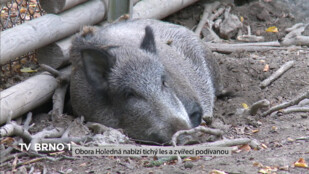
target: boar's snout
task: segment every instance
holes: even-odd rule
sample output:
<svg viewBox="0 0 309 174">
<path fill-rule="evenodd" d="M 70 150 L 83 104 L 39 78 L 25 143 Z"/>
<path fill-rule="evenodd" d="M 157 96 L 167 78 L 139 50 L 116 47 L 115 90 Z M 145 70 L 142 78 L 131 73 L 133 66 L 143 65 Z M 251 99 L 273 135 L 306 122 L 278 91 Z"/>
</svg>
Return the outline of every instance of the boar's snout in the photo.
<svg viewBox="0 0 309 174">
<path fill-rule="evenodd" d="M 201 111 L 199 107 L 196 107 L 192 116 L 193 122 L 190 118 L 184 106 L 181 102 L 176 95 L 171 95 L 165 94 L 163 99 L 161 95 L 161 100 L 157 98 L 157 100 L 152 102 L 158 112 L 156 113 L 159 114 L 153 117 L 157 118 L 152 125 L 152 127 L 149 132 L 149 140 L 161 143 L 166 143 L 170 141 L 172 137 L 177 131 L 190 129 L 194 127 L 194 124 L 197 124 L 199 118 L 201 121 Z"/>
<path fill-rule="evenodd" d="M 192 128 L 192 126 L 183 120 L 178 118 L 174 118 L 176 117 L 170 119 L 168 125 L 167 125 L 163 128 L 158 130 L 158 129 L 155 130 L 150 133 L 148 137 L 149 137 L 150 141 L 158 142 L 158 143 L 162 144 L 167 143 L 171 141 L 173 135 L 178 131 L 183 130 L 187 130 L 191 128 Z"/>
<path fill-rule="evenodd" d="M 201 106 L 197 103 L 195 103 L 191 111 L 190 110 L 189 116 L 192 126 L 195 127 L 199 126 L 201 124 L 202 116 L 203 112 Z"/>
</svg>

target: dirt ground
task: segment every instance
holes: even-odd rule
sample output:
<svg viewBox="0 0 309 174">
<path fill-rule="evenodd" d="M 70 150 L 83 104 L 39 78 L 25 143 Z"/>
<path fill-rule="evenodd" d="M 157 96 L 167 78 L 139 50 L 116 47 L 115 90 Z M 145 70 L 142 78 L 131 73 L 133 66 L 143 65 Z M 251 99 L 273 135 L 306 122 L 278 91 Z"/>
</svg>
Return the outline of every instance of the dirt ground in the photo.
<svg viewBox="0 0 309 174">
<path fill-rule="evenodd" d="M 214 127 L 224 130 L 224 137 L 230 139 L 246 137 L 251 139 L 255 139 L 265 145 L 264 149 L 256 150 L 246 150 L 234 153 L 228 157 L 204 157 L 198 158 L 178 164 L 173 160 L 156 167 L 145 167 L 146 163 L 155 159 L 143 157 L 86 157 L 73 160 L 64 160 L 55 162 L 47 161 L 33 163 L 34 171 L 41 171 L 45 168 L 50 173 L 152 173 L 180 173 L 197 173 L 209 173 L 213 170 L 219 170 L 230 174 L 243 173 L 257 173 L 262 169 L 268 166 L 274 169 L 270 173 L 287 173 L 300 174 L 309 173 L 309 168 L 294 167 L 294 163 L 300 158 L 304 158 L 309 164 L 309 140 L 296 140 L 298 137 L 309 137 L 309 113 L 274 114 L 266 117 L 256 116 L 242 116 L 237 112 L 242 108 L 244 103 L 250 106 L 255 102 L 264 99 L 269 100 L 272 106 L 288 101 L 300 95 L 309 88 L 309 49 L 292 47 L 286 50 L 274 50 L 262 52 L 238 52 L 230 54 L 213 53 L 219 63 L 225 87 L 233 92 L 234 95 L 217 100 L 214 112 Z M 234 6 L 231 12 L 239 16 L 243 16 L 245 25 L 250 25 L 253 34 L 262 35 L 269 41 L 278 40 L 285 35 L 284 30 L 298 22 L 308 20 L 300 13 L 294 10 L 300 2 L 289 1 L 294 5 L 285 4 L 289 0 L 283 0 L 279 2 L 263 2 L 257 10 L 258 0 L 241 6 Z M 168 21 L 186 26 L 191 29 L 198 24 L 203 8 L 204 0 L 167 18 Z M 260 82 L 268 77 L 285 63 L 291 60 L 295 61 L 295 65 L 270 85 L 262 90 L 259 86 Z M 275 26 L 279 29 L 279 33 L 266 33 L 265 29 L 271 26 Z M 256 15 L 260 13 L 260 9 L 266 9 L 266 15 L 265 20 L 257 19 Z M 269 65 L 269 71 L 264 71 L 265 65 Z M 7 167 L 0 171 L 11 171 Z M 248 30 L 244 26 L 243 30 L 244 34 Z M 309 2 L 302 0 L 303 4 Z M 309 10 L 305 5 L 303 9 Z"/>
</svg>

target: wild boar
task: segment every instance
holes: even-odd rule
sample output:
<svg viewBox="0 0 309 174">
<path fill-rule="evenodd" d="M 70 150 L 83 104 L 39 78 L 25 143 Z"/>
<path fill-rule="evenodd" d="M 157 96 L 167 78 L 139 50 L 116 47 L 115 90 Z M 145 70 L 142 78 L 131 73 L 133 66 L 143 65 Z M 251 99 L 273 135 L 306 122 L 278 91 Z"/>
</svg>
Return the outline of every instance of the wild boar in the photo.
<svg viewBox="0 0 309 174">
<path fill-rule="evenodd" d="M 207 123 L 211 123 L 215 94 L 221 90 L 219 70 L 217 65 L 210 52 L 196 35 L 185 27 L 156 20 L 146 19 L 137 19 L 120 22 L 103 27 L 86 27 L 75 37 L 71 51 L 71 59 L 73 67 L 70 86 L 71 102 L 75 114 L 84 116 L 86 120 L 100 123 L 115 128 L 121 128 L 130 137 L 137 140 L 161 143 L 169 142 L 176 131 L 188 129 L 198 126 L 203 118 Z"/>
</svg>

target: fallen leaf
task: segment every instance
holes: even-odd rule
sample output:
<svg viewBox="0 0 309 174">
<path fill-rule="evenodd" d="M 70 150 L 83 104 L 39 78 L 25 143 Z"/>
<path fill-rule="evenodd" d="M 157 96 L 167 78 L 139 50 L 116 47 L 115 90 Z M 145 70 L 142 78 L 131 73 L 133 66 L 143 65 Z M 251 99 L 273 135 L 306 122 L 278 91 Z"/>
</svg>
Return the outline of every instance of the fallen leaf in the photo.
<svg viewBox="0 0 309 174">
<path fill-rule="evenodd" d="M 38 5 L 35 4 L 31 4 L 28 6 L 34 8 Z"/>
<path fill-rule="evenodd" d="M 34 10 L 33 8 L 36 8 L 34 7 L 32 8 L 29 8 L 29 12 L 32 16 L 33 15 L 35 11 Z"/>
<path fill-rule="evenodd" d="M 264 144 L 263 143 L 261 144 L 262 148 L 267 149 L 268 147 Z"/>
<path fill-rule="evenodd" d="M 249 108 L 247 104 L 246 103 L 242 103 L 242 105 L 244 109 L 248 109 Z"/>
<path fill-rule="evenodd" d="M 200 159 L 200 156 L 196 156 L 198 157 L 188 157 L 182 160 L 185 161 L 195 161 Z"/>
<path fill-rule="evenodd" d="M 265 63 L 265 60 L 260 60 L 261 63 Z"/>
<path fill-rule="evenodd" d="M 17 3 L 13 3 L 12 8 L 12 9 L 16 9 L 18 6 L 18 4 Z"/>
<path fill-rule="evenodd" d="M 243 24 L 244 18 L 243 16 L 240 16 L 240 20 Z"/>
<path fill-rule="evenodd" d="M 15 141 L 15 139 L 10 137 L 7 137 L 3 139 L 0 141 L 0 144 L 3 144 L 11 146 Z"/>
<path fill-rule="evenodd" d="M 85 167 L 87 164 L 88 163 L 83 163 L 78 166 L 82 167 Z"/>
<path fill-rule="evenodd" d="M 21 64 L 25 64 L 29 61 L 26 59 L 22 59 L 20 60 Z"/>
<path fill-rule="evenodd" d="M 254 129 L 256 130 L 252 130 L 252 133 L 256 133 L 259 132 L 259 129 Z"/>
<path fill-rule="evenodd" d="M 209 174 L 228 174 L 226 172 L 218 170 L 212 170 L 212 172 L 211 170 Z"/>
<path fill-rule="evenodd" d="M 11 14 L 10 17 L 17 17 L 17 15 L 15 14 Z"/>
<path fill-rule="evenodd" d="M 239 147 L 240 150 L 245 151 L 250 151 L 251 149 L 251 148 L 248 144 L 244 144 L 246 145 L 241 145 L 243 146 Z"/>
<path fill-rule="evenodd" d="M 287 165 L 285 166 L 281 166 L 280 165 L 279 170 L 283 170 L 288 171 L 289 170 L 289 166 Z"/>
<path fill-rule="evenodd" d="M 24 68 L 20 69 L 20 72 L 28 73 L 37 72 L 37 70 L 34 70 L 30 68 Z"/>
<path fill-rule="evenodd" d="M 254 161 L 253 166 L 258 167 L 263 167 L 263 164 L 259 162 L 255 162 Z"/>
<path fill-rule="evenodd" d="M 278 32 L 278 28 L 274 26 L 268 28 L 267 27 L 266 32 Z"/>
<path fill-rule="evenodd" d="M 273 167 L 267 166 L 263 168 L 258 171 L 259 173 L 266 174 L 272 174 L 272 172 L 275 172 L 279 169 L 277 167 Z"/>
<path fill-rule="evenodd" d="M 202 157 L 199 156 L 195 156 L 197 157 L 189 157 L 191 160 L 196 161 L 194 160 L 198 160 Z"/>
<path fill-rule="evenodd" d="M 185 159 L 182 160 L 184 161 L 191 161 L 193 160 L 189 158 L 185 158 Z"/>
<path fill-rule="evenodd" d="M 16 63 L 15 62 L 12 66 L 12 70 L 15 72 L 20 72 L 21 65 Z"/>
<path fill-rule="evenodd" d="M 273 131 L 277 131 L 279 129 L 275 126 L 272 126 L 271 129 Z"/>
<path fill-rule="evenodd" d="M 293 166 L 297 167 L 308 168 L 308 165 L 304 159 L 305 158 L 299 158 L 299 160 L 293 164 L 295 165 Z"/>
<path fill-rule="evenodd" d="M 269 170 L 265 169 L 260 169 L 258 172 L 258 173 L 267 174 L 269 173 Z"/>
<path fill-rule="evenodd" d="M 269 70 L 269 64 L 266 64 L 264 67 L 263 72 L 268 72 Z"/>
<path fill-rule="evenodd" d="M 21 10 L 20 8 L 20 13 L 24 13 L 28 11 L 27 10 L 26 8 L 22 8 Z"/>
</svg>

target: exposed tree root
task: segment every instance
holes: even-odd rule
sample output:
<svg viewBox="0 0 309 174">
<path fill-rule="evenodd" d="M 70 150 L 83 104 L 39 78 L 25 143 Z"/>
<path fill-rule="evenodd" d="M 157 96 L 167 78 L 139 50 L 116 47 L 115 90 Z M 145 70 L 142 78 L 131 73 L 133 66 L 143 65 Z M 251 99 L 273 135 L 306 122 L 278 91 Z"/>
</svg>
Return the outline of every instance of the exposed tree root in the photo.
<svg viewBox="0 0 309 174">
<path fill-rule="evenodd" d="M 301 101 L 304 99 L 309 98 L 309 90 L 306 91 L 306 92 L 299 96 L 295 98 L 288 102 L 283 103 L 279 105 L 273 107 L 263 113 L 262 112 L 262 116 L 264 116 L 264 117 L 276 111 L 278 111 L 282 109 L 286 108 L 290 106 L 296 105 Z"/>
<path fill-rule="evenodd" d="M 270 103 L 268 100 L 264 99 L 265 100 L 261 100 L 255 103 L 250 107 L 248 112 L 249 112 L 250 115 L 256 115 L 258 111 L 260 108 L 269 107 Z"/>
<path fill-rule="evenodd" d="M 53 75 L 58 79 L 58 86 L 56 89 L 52 98 L 53 100 L 53 108 L 51 113 L 52 117 L 53 121 L 54 120 L 61 117 L 63 113 L 64 105 L 65 101 L 65 97 L 69 83 L 70 79 L 70 73 L 66 74 L 59 71 L 47 65 L 43 64 L 39 65 L 45 70 L 49 72 Z"/>
<path fill-rule="evenodd" d="M 287 62 L 283 65 L 274 73 L 269 77 L 260 83 L 260 87 L 263 88 L 267 87 L 269 85 L 278 78 L 284 73 L 292 67 L 293 67 L 294 63 L 294 61 L 291 61 Z"/>
<path fill-rule="evenodd" d="M 198 126 L 198 127 L 188 130 L 181 130 L 175 133 L 173 136 L 171 142 L 172 140 L 172 145 L 175 146 L 177 145 L 177 140 L 180 135 L 185 134 L 193 134 L 197 132 L 203 132 L 203 133 L 217 136 L 221 136 L 223 133 L 224 132 L 218 129 L 215 129 L 209 128 L 202 126 Z"/>
</svg>

